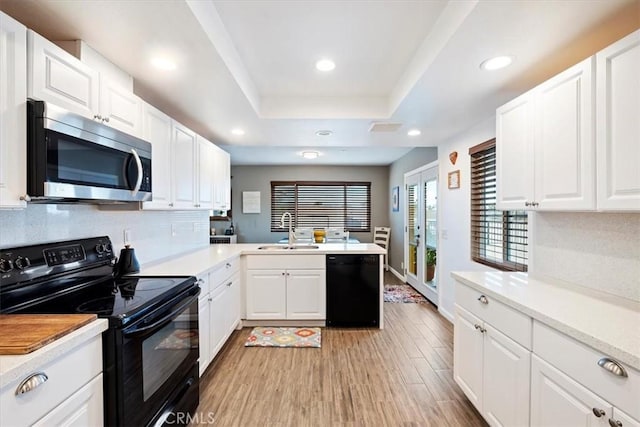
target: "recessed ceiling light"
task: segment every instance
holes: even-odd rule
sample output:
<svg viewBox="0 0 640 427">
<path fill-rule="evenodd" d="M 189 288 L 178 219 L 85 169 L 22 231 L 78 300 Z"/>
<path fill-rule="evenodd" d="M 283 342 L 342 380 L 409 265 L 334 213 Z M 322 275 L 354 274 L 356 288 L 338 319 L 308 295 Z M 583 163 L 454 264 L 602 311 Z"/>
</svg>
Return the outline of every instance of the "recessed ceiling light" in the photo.
<svg viewBox="0 0 640 427">
<path fill-rule="evenodd" d="M 486 70 L 490 70 L 488 71 L 500 69 L 508 66 L 512 63 L 514 58 L 511 56 L 498 56 L 484 61 L 480 64 L 480 68 Z"/>
<path fill-rule="evenodd" d="M 235 128 L 231 130 L 231 133 L 234 135 L 241 136 L 245 134 L 245 131 L 243 129 L 237 128 Z"/>
<path fill-rule="evenodd" d="M 316 133 L 317 136 L 328 136 L 332 135 L 333 132 L 330 130 L 318 130 Z"/>
<path fill-rule="evenodd" d="M 316 67 L 318 70 L 328 72 L 326 71 L 331 71 L 335 68 L 335 64 L 332 60 L 328 59 L 323 59 L 316 62 Z"/>
<path fill-rule="evenodd" d="M 407 132 L 408 137 L 409 136 L 417 136 L 421 134 L 421 131 L 418 129 L 412 129 Z"/>
<path fill-rule="evenodd" d="M 301 153 L 301 156 L 306 159 L 316 159 L 319 155 L 320 154 L 316 151 L 305 151 Z"/>
<path fill-rule="evenodd" d="M 168 71 L 175 70 L 177 67 L 176 63 L 170 59 L 165 57 L 156 57 L 152 58 L 151 63 L 155 68 Z"/>
</svg>

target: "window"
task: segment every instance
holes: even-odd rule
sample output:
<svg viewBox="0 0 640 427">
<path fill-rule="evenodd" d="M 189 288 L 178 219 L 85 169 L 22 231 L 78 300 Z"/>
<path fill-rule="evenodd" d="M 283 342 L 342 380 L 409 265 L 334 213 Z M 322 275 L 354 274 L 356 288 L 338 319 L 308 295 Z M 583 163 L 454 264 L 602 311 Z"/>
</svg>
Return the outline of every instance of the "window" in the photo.
<svg viewBox="0 0 640 427">
<path fill-rule="evenodd" d="M 471 257 L 474 261 L 506 271 L 527 271 L 527 215 L 525 211 L 501 211 L 496 209 L 496 161 L 495 138 L 468 149 L 471 159 Z"/>
<path fill-rule="evenodd" d="M 295 227 L 329 227 L 344 228 L 349 231 L 370 232 L 371 214 L 371 182 L 304 182 L 290 181 L 288 182 L 271 182 L 271 231 L 283 231 L 280 227 L 280 218 L 284 212 L 290 212 L 292 216 L 292 222 Z"/>
</svg>

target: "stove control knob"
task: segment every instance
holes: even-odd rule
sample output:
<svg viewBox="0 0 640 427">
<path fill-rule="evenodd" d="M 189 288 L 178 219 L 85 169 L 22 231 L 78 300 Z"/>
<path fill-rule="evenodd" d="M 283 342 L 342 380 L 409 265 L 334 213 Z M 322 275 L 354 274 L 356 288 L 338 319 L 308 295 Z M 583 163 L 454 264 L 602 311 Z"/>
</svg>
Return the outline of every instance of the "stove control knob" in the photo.
<svg viewBox="0 0 640 427">
<path fill-rule="evenodd" d="M 17 269 L 23 270 L 31 265 L 30 260 L 26 257 L 20 257 L 19 255 L 15 261 L 15 265 Z"/>
<path fill-rule="evenodd" d="M 5 273 L 11 271 L 13 268 L 13 262 L 10 260 L 0 259 L 0 273 Z"/>
<path fill-rule="evenodd" d="M 101 254 L 105 252 L 106 248 L 104 244 L 97 244 L 95 248 L 96 253 Z"/>
</svg>

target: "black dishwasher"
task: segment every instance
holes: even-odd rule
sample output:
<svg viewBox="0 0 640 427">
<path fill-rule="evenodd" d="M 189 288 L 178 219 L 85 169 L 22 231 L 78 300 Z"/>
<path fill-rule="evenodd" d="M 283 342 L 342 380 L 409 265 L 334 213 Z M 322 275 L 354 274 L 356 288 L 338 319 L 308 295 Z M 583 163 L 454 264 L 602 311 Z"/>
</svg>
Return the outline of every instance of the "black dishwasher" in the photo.
<svg viewBox="0 0 640 427">
<path fill-rule="evenodd" d="M 378 327 L 380 310 L 380 274 L 379 255 L 353 254 L 343 255 L 327 254 L 326 259 L 327 315 L 327 326 L 336 327 Z"/>
</svg>

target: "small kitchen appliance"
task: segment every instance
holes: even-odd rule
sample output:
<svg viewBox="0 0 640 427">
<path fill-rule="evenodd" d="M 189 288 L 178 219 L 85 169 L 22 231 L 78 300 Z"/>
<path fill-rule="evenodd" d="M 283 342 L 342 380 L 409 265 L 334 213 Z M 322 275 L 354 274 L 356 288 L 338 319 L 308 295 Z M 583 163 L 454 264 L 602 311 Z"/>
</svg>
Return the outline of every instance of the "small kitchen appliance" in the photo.
<svg viewBox="0 0 640 427">
<path fill-rule="evenodd" d="M 91 238 L 19 247 L 0 250 L 0 314 L 45 314 L 92 313 L 109 320 L 109 327 L 103 334 L 103 369 L 105 426 L 152 426 L 189 419 L 186 414 L 193 414 L 199 402 L 198 339 L 198 297 L 200 289 L 194 277 L 114 276 L 114 255 L 110 238 L 104 236 Z M 126 248 L 124 259 L 128 265 L 135 266 L 133 248 Z"/>
<path fill-rule="evenodd" d="M 98 203 L 141 201 L 151 200 L 151 144 L 98 122 L 70 112 L 48 103 L 29 99 L 27 103 L 27 188 L 28 200 L 32 202 L 48 202 L 87 201 Z"/>
</svg>

